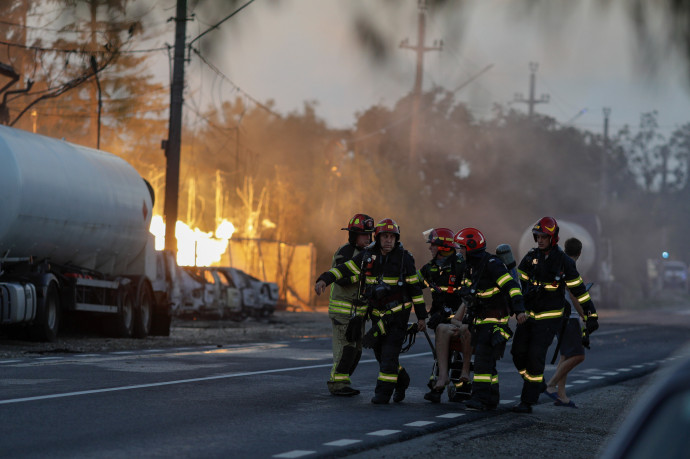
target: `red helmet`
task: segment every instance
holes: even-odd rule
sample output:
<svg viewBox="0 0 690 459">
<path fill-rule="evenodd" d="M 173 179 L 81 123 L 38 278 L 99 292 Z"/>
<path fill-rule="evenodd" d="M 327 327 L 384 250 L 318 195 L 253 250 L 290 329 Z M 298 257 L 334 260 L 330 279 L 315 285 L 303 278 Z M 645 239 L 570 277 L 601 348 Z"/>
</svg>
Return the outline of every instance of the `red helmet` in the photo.
<svg viewBox="0 0 690 459">
<path fill-rule="evenodd" d="M 347 227 L 340 229 L 356 233 L 369 233 L 374 232 L 374 222 L 373 218 L 365 214 L 355 214 L 349 222 Z"/>
<path fill-rule="evenodd" d="M 436 245 L 445 249 L 455 249 L 456 247 L 454 240 L 454 235 L 453 231 L 447 228 L 436 228 L 429 231 L 426 242 L 431 244 Z"/>
<path fill-rule="evenodd" d="M 485 249 L 486 247 L 486 240 L 483 234 L 478 229 L 472 228 L 464 228 L 457 233 L 454 238 L 455 242 L 458 246 L 464 246 L 468 253 Z"/>
<path fill-rule="evenodd" d="M 396 234 L 396 240 L 398 240 L 400 236 L 400 231 L 399 227 L 395 221 L 389 218 L 386 218 L 377 223 L 375 230 L 375 234 L 374 237 L 376 238 L 382 233 L 391 233 Z"/>
<path fill-rule="evenodd" d="M 540 219 L 534 226 L 532 230 L 533 235 L 535 243 L 537 240 L 537 235 L 547 235 L 551 237 L 551 246 L 556 246 L 559 240 L 558 234 L 559 232 L 559 228 L 557 223 L 555 219 L 547 216 Z"/>
</svg>

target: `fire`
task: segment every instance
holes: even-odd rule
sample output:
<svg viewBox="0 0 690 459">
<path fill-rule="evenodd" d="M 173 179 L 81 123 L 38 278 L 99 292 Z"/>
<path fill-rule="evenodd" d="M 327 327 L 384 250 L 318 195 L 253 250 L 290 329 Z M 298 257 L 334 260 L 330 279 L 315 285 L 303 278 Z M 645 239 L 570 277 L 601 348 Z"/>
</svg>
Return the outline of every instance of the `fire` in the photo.
<svg viewBox="0 0 690 459">
<path fill-rule="evenodd" d="M 188 225 L 181 221 L 176 221 L 175 234 L 178 246 L 177 261 L 180 266 L 208 266 L 215 262 L 219 262 L 223 253 L 227 250 L 228 242 L 235 230 L 234 224 L 224 219 L 219 225 L 215 232 L 215 237 L 210 233 L 203 232 L 198 228 L 191 229 Z M 151 222 L 150 232 L 155 236 L 155 250 L 163 250 L 165 241 L 165 224 L 162 217 L 158 215 L 154 215 Z"/>
</svg>

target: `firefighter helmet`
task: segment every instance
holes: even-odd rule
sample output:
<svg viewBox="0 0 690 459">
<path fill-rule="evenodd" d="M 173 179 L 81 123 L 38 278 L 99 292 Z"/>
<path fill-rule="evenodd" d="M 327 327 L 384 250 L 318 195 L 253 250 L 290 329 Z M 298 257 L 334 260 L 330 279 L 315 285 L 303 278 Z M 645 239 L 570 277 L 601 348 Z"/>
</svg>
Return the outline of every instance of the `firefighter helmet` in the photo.
<svg viewBox="0 0 690 459">
<path fill-rule="evenodd" d="M 454 238 L 455 242 L 458 246 L 464 246 L 468 253 L 486 249 L 486 240 L 483 234 L 478 229 L 472 228 L 464 228 L 457 233 Z"/>
<path fill-rule="evenodd" d="M 375 230 L 375 234 L 374 237 L 377 238 L 382 233 L 392 233 L 396 235 L 396 242 L 400 237 L 400 231 L 399 227 L 395 221 L 389 218 L 386 218 L 377 223 Z"/>
<path fill-rule="evenodd" d="M 537 240 L 537 235 L 546 235 L 551 237 L 551 246 L 556 246 L 559 240 L 558 234 L 559 232 L 559 228 L 557 223 L 555 219 L 547 216 L 540 219 L 534 226 L 532 230 L 533 235 L 535 243 Z"/>
<path fill-rule="evenodd" d="M 346 230 L 350 232 L 359 233 L 370 233 L 374 231 L 374 222 L 373 218 L 368 215 L 358 213 L 352 217 L 348 224 L 346 228 L 341 228 L 342 230 Z"/>
<path fill-rule="evenodd" d="M 435 228 L 428 231 L 426 242 L 430 244 L 435 245 L 447 250 L 455 249 L 456 247 L 454 240 L 454 235 L 453 231 L 447 228 Z"/>
</svg>

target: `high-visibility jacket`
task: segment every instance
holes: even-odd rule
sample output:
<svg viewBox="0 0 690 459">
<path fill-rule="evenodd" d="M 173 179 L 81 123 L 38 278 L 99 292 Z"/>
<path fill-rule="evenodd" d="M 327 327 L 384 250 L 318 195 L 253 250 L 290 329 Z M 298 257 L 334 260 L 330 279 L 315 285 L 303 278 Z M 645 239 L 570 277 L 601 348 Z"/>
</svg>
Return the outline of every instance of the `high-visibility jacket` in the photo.
<svg viewBox="0 0 690 459">
<path fill-rule="evenodd" d="M 329 313 L 347 315 L 349 316 L 353 311 L 357 315 L 364 315 L 366 311 L 366 305 L 353 306 L 353 302 L 358 298 L 359 284 L 357 276 L 350 276 L 350 277 L 338 279 L 331 287 L 329 302 Z M 331 268 L 349 261 L 361 251 L 355 245 L 348 243 L 340 247 L 335 253 L 332 260 Z"/>
<path fill-rule="evenodd" d="M 562 251 L 560 247 L 556 245 L 546 252 L 534 247 L 523 258 L 518 266 L 518 271 L 525 296 L 526 309 L 529 316 L 538 320 L 543 319 L 562 317 L 565 304 L 565 288 L 569 289 L 578 300 L 587 316 L 596 316 L 596 310 L 590 296 L 573 260 Z"/>
<path fill-rule="evenodd" d="M 427 313 L 420 282 L 415 266 L 413 256 L 398 243 L 388 255 L 383 255 L 378 244 L 359 252 L 353 259 L 338 265 L 321 274 L 317 280 L 322 280 L 328 285 L 341 279 L 357 278 L 357 282 L 363 280 L 365 288 L 365 297 L 374 310 L 381 311 L 388 309 L 395 313 L 398 309 L 390 309 L 392 304 L 402 305 L 401 310 L 409 310 L 413 305 L 417 319 L 423 319 L 427 317 Z"/>
</svg>

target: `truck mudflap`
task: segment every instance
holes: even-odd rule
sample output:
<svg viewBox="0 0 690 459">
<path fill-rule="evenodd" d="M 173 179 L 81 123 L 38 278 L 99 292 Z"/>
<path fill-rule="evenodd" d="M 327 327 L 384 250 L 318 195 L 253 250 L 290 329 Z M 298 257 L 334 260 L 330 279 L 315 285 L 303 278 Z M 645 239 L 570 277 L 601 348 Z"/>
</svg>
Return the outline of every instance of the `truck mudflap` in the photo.
<svg viewBox="0 0 690 459">
<path fill-rule="evenodd" d="M 36 294 L 36 289 L 34 285 L 30 283 L 25 284 L 17 283 L 0 283 L 0 325 L 24 323 L 32 321 L 36 316 L 37 305 Z"/>
</svg>

